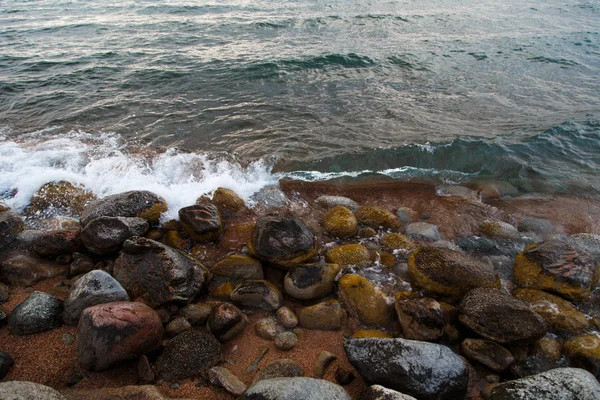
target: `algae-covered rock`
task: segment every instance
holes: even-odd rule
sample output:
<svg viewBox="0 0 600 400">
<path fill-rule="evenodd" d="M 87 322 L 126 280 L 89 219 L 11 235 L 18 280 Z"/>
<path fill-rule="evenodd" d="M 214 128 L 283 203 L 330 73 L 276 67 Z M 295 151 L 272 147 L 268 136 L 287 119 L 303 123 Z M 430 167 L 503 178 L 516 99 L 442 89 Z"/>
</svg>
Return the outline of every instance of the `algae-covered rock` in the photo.
<svg viewBox="0 0 600 400">
<path fill-rule="evenodd" d="M 381 243 L 385 249 L 392 250 L 411 250 L 416 247 L 414 241 L 410 238 L 408 236 L 396 233 L 385 234 L 381 239 Z"/>
<path fill-rule="evenodd" d="M 231 294 L 231 300 L 237 303 L 249 306 L 261 308 L 274 311 L 280 307 L 282 300 L 282 296 L 280 291 L 276 286 L 269 282 L 264 280 L 253 280 L 243 282 L 237 286 L 235 288 Z"/>
<path fill-rule="evenodd" d="M 597 280 L 596 272 L 597 268 L 593 258 L 590 254 L 578 250 L 565 242 L 557 240 L 552 240 L 534 244 L 528 247 L 515 258 L 514 267 L 514 275 L 515 283 L 521 286 L 530 288 L 550 291 L 572 300 L 583 300 L 589 297 L 590 290 Z"/>
<path fill-rule="evenodd" d="M 327 262 L 340 265 L 341 267 L 349 265 L 357 265 L 371 260 L 370 255 L 367 248 L 360 244 L 347 244 L 329 249 L 326 253 L 326 260 Z"/>
<path fill-rule="evenodd" d="M 439 302 L 432 298 L 422 297 L 406 292 L 400 292 L 395 294 L 395 309 L 404 334 L 404 338 L 416 340 L 437 340 L 442 337 L 446 323 L 445 314 Z"/>
<path fill-rule="evenodd" d="M 295 298 L 305 300 L 313 299 L 325 296 L 332 292 L 336 277 L 340 271 L 340 267 L 336 264 L 307 264 L 293 267 L 289 270 L 284 279 L 284 286 L 286 293 Z"/>
<path fill-rule="evenodd" d="M 499 281 L 491 266 L 460 252 L 444 248 L 422 247 L 412 252 L 408 261 L 409 273 L 417 285 L 431 293 L 458 299 L 471 289 L 479 287 L 495 287 L 499 286 Z"/>
<path fill-rule="evenodd" d="M 496 220 L 488 220 L 483 223 L 480 227 L 481 232 L 485 235 L 492 238 L 510 239 L 519 238 L 520 234 L 518 230 L 513 226 L 505 222 Z"/>
<path fill-rule="evenodd" d="M 351 316 L 357 317 L 364 325 L 379 327 L 385 326 L 391 319 L 393 309 L 386 295 L 365 278 L 356 274 L 346 274 L 339 279 L 338 286 L 338 296 Z"/>
<path fill-rule="evenodd" d="M 81 223 L 85 226 L 93 219 L 103 216 L 116 217 L 137 217 L 145 219 L 151 224 L 155 224 L 159 221 L 161 214 L 167 210 L 167 202 L 161 197 L 151 192 L 142 190 L 140 191 L 130 191 L 113 195 L 107 196 L 89 203 L 83 211 L 81 215 Z"/>
<path fill-rule="evenodd" d="M 212 203 L 216 205 L 219 210 L 221 214 L 229 215 L 234 214 L 241 210 L 245 207 L 245 203 L 243 199 L 233 191 L 229 189 L 223 188 L 217 188 L 213 194 Z"/>
<path fill-rule="evenodd" d="M 532 341 L 539 338 L 547 332 L 547 326 L 544 320 L 537 314 L 524 302 L 498 289 L 486 288 L 477 288 L 467 293 L 461 302 L 459 308 L 460 313 L 459 318 L 460 322 L 485 338 L 501 343 Z"/>
<path fill-rule="evenodd" d="M 75 214 L 80 214 L 88 204 L 96 199 L 96 195 L 91 192 L 86 190 L 84 186 L 80 185 L 75 185 L 70 182 L 64 181 L 57 182 L 48 182 L 35 192 L 30 199 L 30 212 L 41 213 L 49 209 L 69 209 Z"/>
<path fill-rule="evenodd" d="M 210 203 L 203 203 L 181 208 L 178 212 L 181 224 L 190 238 L 197 242 L 212 241 L 216 240 L 221 236 L 223 229 L 220 212 L 216 206 Z"/>
<path fill-rule="evenodd" d="M 565 353 L 569 359 L 571 366 L 578 367 L 586 370 L 593 374 L 598 379 L 600 379 L 600 335 L 591 333 L 576 336 L 567 341 L 564 346 Z"/>
<path fill-rule="evenodd" d="M 251 254 L 256 257 L 276 265 L 285 269 L 289 269 L 292 265 L 298 265 L 312 258 L 316 252 L 316 242 L 313 232 L 297 217 L 291 213 L 285 213 L 280 215 L 267 215 L 260 218 L 257 222 L 252 232 L 251 240 L 248 244 L 248 248 Z"/>
<path fill-rule="evenodd" d="M 520 288 L 513 291 L 513 296 L 529 304 L 530 307 L 546 321 L 551 330 L 560 330 L 572 333 L 578 333 L 589 326 L 589 322 L 585 316 L 580 312 L 569 302 L 558 296 L 540 290 Z"/>
<path fill-rule="evenodd" d="M 461 347 L 466 357 L 472 360 L 479 362 L 492 370 L 496 372 L 502 372 L 512 365 L 515 361 L 515 359 L 511 352 L 497 343 L 488 340 L 472 339 L 465 339 L 462 343 Z"/>
<path fill-rule="evenodd" d="M 336 300 L 328 300 L 311 306 L 299 308 L 297 311 L 297 315 L 301 326 L 306 329 L 325 330 L 340 330 L 345 318 L 345 313 L 339 302 Z"/>
<path fill-rule="evenodd" d="M 361 225 L 377 229 L 381 228 L 388 229 L 392 229 L 400 227 L 401 223 L 396 215 L 387 209 L 381 207 L 366 205 L 368 206 L 363 206 L 358 209 L 355 214 L 358 221 Z"/>
<path fill-rule="evenodd" d="M 323 226 L 328 233 L 334 236 L 342 238 L 349 237 L 355 234 L 358 229 L 358 223 L 356 218 L 351 210 L 342 206 L 337 206 L 332 208 L 326 212 L 323 218 Z"/>
</svg>

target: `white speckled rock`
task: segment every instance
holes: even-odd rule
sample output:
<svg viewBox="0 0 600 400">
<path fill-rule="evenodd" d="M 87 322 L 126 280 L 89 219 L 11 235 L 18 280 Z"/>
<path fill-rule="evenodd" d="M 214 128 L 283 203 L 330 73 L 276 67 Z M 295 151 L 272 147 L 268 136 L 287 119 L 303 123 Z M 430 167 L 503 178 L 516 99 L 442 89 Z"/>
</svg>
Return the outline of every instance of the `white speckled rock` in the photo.
<svg viewBox="0 0 600 400">
<path fill-rule="evenodd" d="M 294 378 L 279 378 L 260 380 L 253 386 L 247 390 L 240 400 L 343 400 L 351 400 L 351 398 L 345 390 L 340 386 L 325 380 L 303 377 L 296 377 Z"/>
</svg>

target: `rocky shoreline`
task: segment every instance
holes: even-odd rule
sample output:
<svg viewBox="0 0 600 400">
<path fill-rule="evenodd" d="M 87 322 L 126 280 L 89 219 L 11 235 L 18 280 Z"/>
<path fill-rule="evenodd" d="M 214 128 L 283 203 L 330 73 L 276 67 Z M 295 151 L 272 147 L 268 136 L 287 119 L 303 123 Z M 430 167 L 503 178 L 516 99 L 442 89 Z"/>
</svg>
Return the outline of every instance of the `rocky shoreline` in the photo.
<svg viewBox="0 0 600 400">
<path fill-rule="evenodd" d="M 563 196 L 547 197 L 519 195 L 508 183 L 490 182 L 474 188 L 389 181 L 308 183 L 299 181 L 280 181 L 280 186 L 261 189 L 251 208 L 232 190 L 221 189 L 178 211 L 179 220 L 161 221 L 161 214 L 169 208 L 164 199 L 149 191 L 131 191 L 101 198 L 70 182 L 48 182 L 31 198 L 29 207 L 19 214 L 0 204 L 0 398 L 79 399 L 158 399 L 179 398 L 212 399 L 600 399 L 600 201 Z"/>
</svg>

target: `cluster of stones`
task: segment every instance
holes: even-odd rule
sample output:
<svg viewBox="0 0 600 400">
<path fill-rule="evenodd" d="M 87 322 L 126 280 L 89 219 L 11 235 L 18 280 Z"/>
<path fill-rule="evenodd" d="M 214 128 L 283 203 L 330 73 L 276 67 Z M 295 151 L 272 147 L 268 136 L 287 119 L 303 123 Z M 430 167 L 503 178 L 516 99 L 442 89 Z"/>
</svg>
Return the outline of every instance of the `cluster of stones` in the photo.
<svg viewBox="0 0 600 400">
<path fill-rule="evenodd" d="M 28 287 L 44 279 L 68 274 L 66 300 L 36 290 L 7 316 L 0 308 L 0 326 L 6 324 L 13 335 L 30 335 L 66 324 L 77 326 L 77 358 L 81 367 L 89 371 L 103 371 L 127 360 L 137 360 L 140 384 L 200 377 L 242 399 L 350 399 L 343 386 L 353 381 L 352 371 L 336 370 L 336 384 L 322 379 L 337 356 L 325 351 L 318 355 L 311 379 L 294 360 L 282 359 L 260 368 L 250 388 L 222 364 L 222 344 L 240 335 L 248 326 L 248 313 L 257 308 L 270 313 L 254 323 L 254 333 L 283 351 L 294 349 L 303 330 L 343 330 L 345 354 L 363 380 L 371 385 L 361 399 L 464 399 L 475 376 L 490 383 L 480 391 L 485 399 L 561 398 L 600 399 L 600 323 L 580 310 L 588 308 L 599 277 L 600 238 L 593 235 L 553 236 L 548 220 L 522 218 L 518 228 L 499 220 L 482 221 L 480 236 L 462 237 L 452 242 L 443 240 L 438 227 L 420 219 L 419 213 L 402 206 L 393 212 L 384 207 L 361 205 L 346 197 L 322 196 L 315 201 L 319 225 L 308 224 L 289 210 L 287 198 L 276 188 L 268 188 L 265 204 L 276 204 L 275 209 L 257 218 L 245 247 L 206 268 L 194 255 L 193 248 L 220 241 L 228 222 L 246 207 L 243 200 L 230 190 L 218 189 L 211 198 L 200 198 L 197 204 L 179 209 L 179 220 L 158 226 L 160 215 L 168 208 L 165 200 L 149 191 L 135 191 L 94 199 L 61 182 L 58 187 L 67 187 L 69 201 L 58 204 L 76 210 L 80 218 L 45 221 L 44 230 L 26 230 L 22 217 L 6 208 L 0 209 L 0 279 L 10 285 Z M 43 209 L 49 193 L 60 191 L 51 185 L 32 198 L 32 208 Z M 0 379 L 6 375 L 14 362 L 8 353 L 0 352 Z M 30 390 L 16 382 L 0 383 L 7 390 Z M 9 288 L 0 284 L 0 303 L 8 300 Z"/>
</svg>

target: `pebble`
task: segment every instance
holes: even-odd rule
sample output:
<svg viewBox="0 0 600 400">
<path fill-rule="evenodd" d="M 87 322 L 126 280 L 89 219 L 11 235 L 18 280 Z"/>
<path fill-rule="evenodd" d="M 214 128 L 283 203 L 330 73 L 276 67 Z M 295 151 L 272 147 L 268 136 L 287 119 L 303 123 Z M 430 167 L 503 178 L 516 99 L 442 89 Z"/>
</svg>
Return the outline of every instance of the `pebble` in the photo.
<svg viewBox="0 0 600 400">
<path fill-rule="evenodd" d="M 274 341 L 277 348 L 281 350 L 286 351 L 293 349 L 297 345 L 298 341 L 298 337 L 292 332 L 282 332 L 275 337 Z"/>
</svg>

